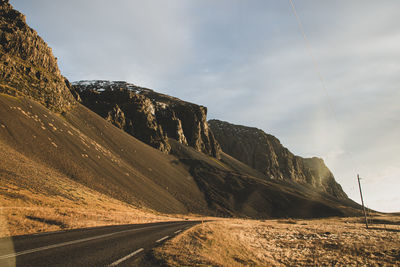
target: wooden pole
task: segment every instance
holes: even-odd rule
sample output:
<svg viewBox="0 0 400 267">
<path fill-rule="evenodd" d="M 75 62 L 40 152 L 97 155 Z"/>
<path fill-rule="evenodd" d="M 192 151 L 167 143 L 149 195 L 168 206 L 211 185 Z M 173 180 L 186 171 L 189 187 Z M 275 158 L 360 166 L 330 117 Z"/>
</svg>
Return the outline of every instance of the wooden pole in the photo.
<svg viewBox="0 0 400 267">
<path fill-rule="evenodd" d="M 357 173 L 357 176 L 359 188 L 361 199 L 363 209 L 365 220 L 366 227 L 368 230 L 368 223 L 367 219 L 366 210 L 364 204 L 362 192 L 361 188 L 360 179 L 359 175 Z"/>
</svg>

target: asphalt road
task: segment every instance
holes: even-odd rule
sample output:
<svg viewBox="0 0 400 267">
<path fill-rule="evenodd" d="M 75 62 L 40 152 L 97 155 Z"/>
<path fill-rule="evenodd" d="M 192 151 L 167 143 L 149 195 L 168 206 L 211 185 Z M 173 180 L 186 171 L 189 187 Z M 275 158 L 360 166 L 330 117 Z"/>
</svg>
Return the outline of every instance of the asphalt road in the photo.
<svg viewBox="0 0 400 267">
<path fill-rule="evenodd" d="M 135 265 L 135 260 L 147 251 L 160 244 L 166 240 L 178 234 L 185 229 L 199 223 L 198 221 L 176 221 L 170 222 L 114 226 L 100 227 L 74 230 L 59 232 L 20 236 L 10 238 L 0 239 L 0 266 L 118 266 Z"/>
</svg>

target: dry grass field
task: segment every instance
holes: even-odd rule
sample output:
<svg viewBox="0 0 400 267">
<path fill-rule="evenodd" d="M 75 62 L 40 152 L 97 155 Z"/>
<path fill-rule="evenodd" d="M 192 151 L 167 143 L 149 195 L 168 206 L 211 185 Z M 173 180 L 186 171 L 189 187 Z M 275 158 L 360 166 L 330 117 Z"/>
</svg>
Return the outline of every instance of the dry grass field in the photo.
<svg viewBox="0 0 400 267">
<path fill-rule="evenodd" d="M 153 255 L 157 261 L 169 266 L 400 266 L 400 216 L 374 216 L 375 222 L 368 231 L 362 223 L 362 218 L 339 218 L 304 220 L 269 220 L 261 221 L 236 219 L 204 223 L 186 231 L 153 251 Z"/>
</svg>

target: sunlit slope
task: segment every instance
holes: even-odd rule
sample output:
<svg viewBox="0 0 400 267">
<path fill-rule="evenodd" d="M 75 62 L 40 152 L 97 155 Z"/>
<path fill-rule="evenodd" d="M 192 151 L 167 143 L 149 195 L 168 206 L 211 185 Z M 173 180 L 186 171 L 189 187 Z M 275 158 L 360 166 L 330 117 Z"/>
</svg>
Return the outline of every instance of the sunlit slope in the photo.
<svg viewBox="0 0 400 267">
<path fill-rule="evenodd" d="M 3 142 L 29 158 L 48 166 L 56 170 L 77 182 L 112 197 L 137 206 L 145 206 L 162 212 L 175 213 L 185 213 L 191 211 L 206 212 L 206 205 L 203 195 L 190 175 L 181 164 L 174 157 L 166 155 L 146 145 L 113 126 L 81 105 L 64 115 L 60 115 L 53 113 L 36 102 L 22 98 L 16 98 L 0 94 L 0 137 Z"/>
<path fill-rule="evenodd" d="M 138 208 L 100 193 L 69 178 L 65 175 L 49 167 L 39 163 L 23 155 L 0 140 L 0 208 L 0 237 L 34 233 L 39 232 L 107 225 L 141 223 L 175 219 L 164 216 L 147 209 Z"/>
</svg>

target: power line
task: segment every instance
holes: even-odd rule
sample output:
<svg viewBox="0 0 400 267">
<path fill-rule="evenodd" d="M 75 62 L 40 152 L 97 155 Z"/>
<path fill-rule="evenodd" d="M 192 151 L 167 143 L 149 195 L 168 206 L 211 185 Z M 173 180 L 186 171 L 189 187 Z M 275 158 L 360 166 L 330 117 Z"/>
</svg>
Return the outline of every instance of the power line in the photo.
<svg viewBox="0 0 400 267">
<path fill-rule="evenodd" d="M 323 88 L 326 95 L 329 108 L 332 114 L 337 125 L 339 125 L 339 122 L 338 117 L 333 106 L 333 102 L 331 99 L 331 97 L 327 88 L 326 82 L 323 76 L 318 63 L 315 56 L 314 55 L 312 47 L 308 38 L 305 32 L 303 25 L 299 16 L 296 10 L 293 0 L 289 0 L 290 2 L 291 7 L 296 19 L 299 28 L 306 45 L 307 49 L 312 61 L 315 70 L 321 82 L 321 84 Z M 350 153 L 346 151 L 353 162 L 354 164 L 354 159 Z"/>
<path fill-rule="evenodd" d="M 321 83 L 327 97 L 329 107 L 334 117 L 336 122 L 338 122 L 338 120 L 328 91 L 325 80 L 321 72 L 317 61 L 314 55 L 313 50 L 307 37 L 305 33 L 304 28 L 299 16 L 298 15 L 294 4 L 292 0 L 289 0 L 294 14 L 298 23 L 298 25 L 302 35 L 305 42 L 313 64 Z"/>
<path fill-rule="evenodd" d="M 306 45 L 307 49 L 312 61 L 315 70 L 323 88 L 327 98 L 328 105 L 334 120 L 337 126 L 339 123 L 338 117 L 335 111 L 331 97 L 327 88 L 326 82 L 323 76 L 318 63 L 315 56 L 314 55 L 312 47 L 308 38 L 305 32 L 303 25 L 299 16 L 296 10 L 293 0 L 289 0 L 293 12 L 298 24 L 301 33 Z M 351 165 L 355 174 L 356 172 L 357 174 L 355 160 L 351 152 L 349 151 L 344 150 L 344 151 L 348 156 L 351 162 Z"/>
</svg>

